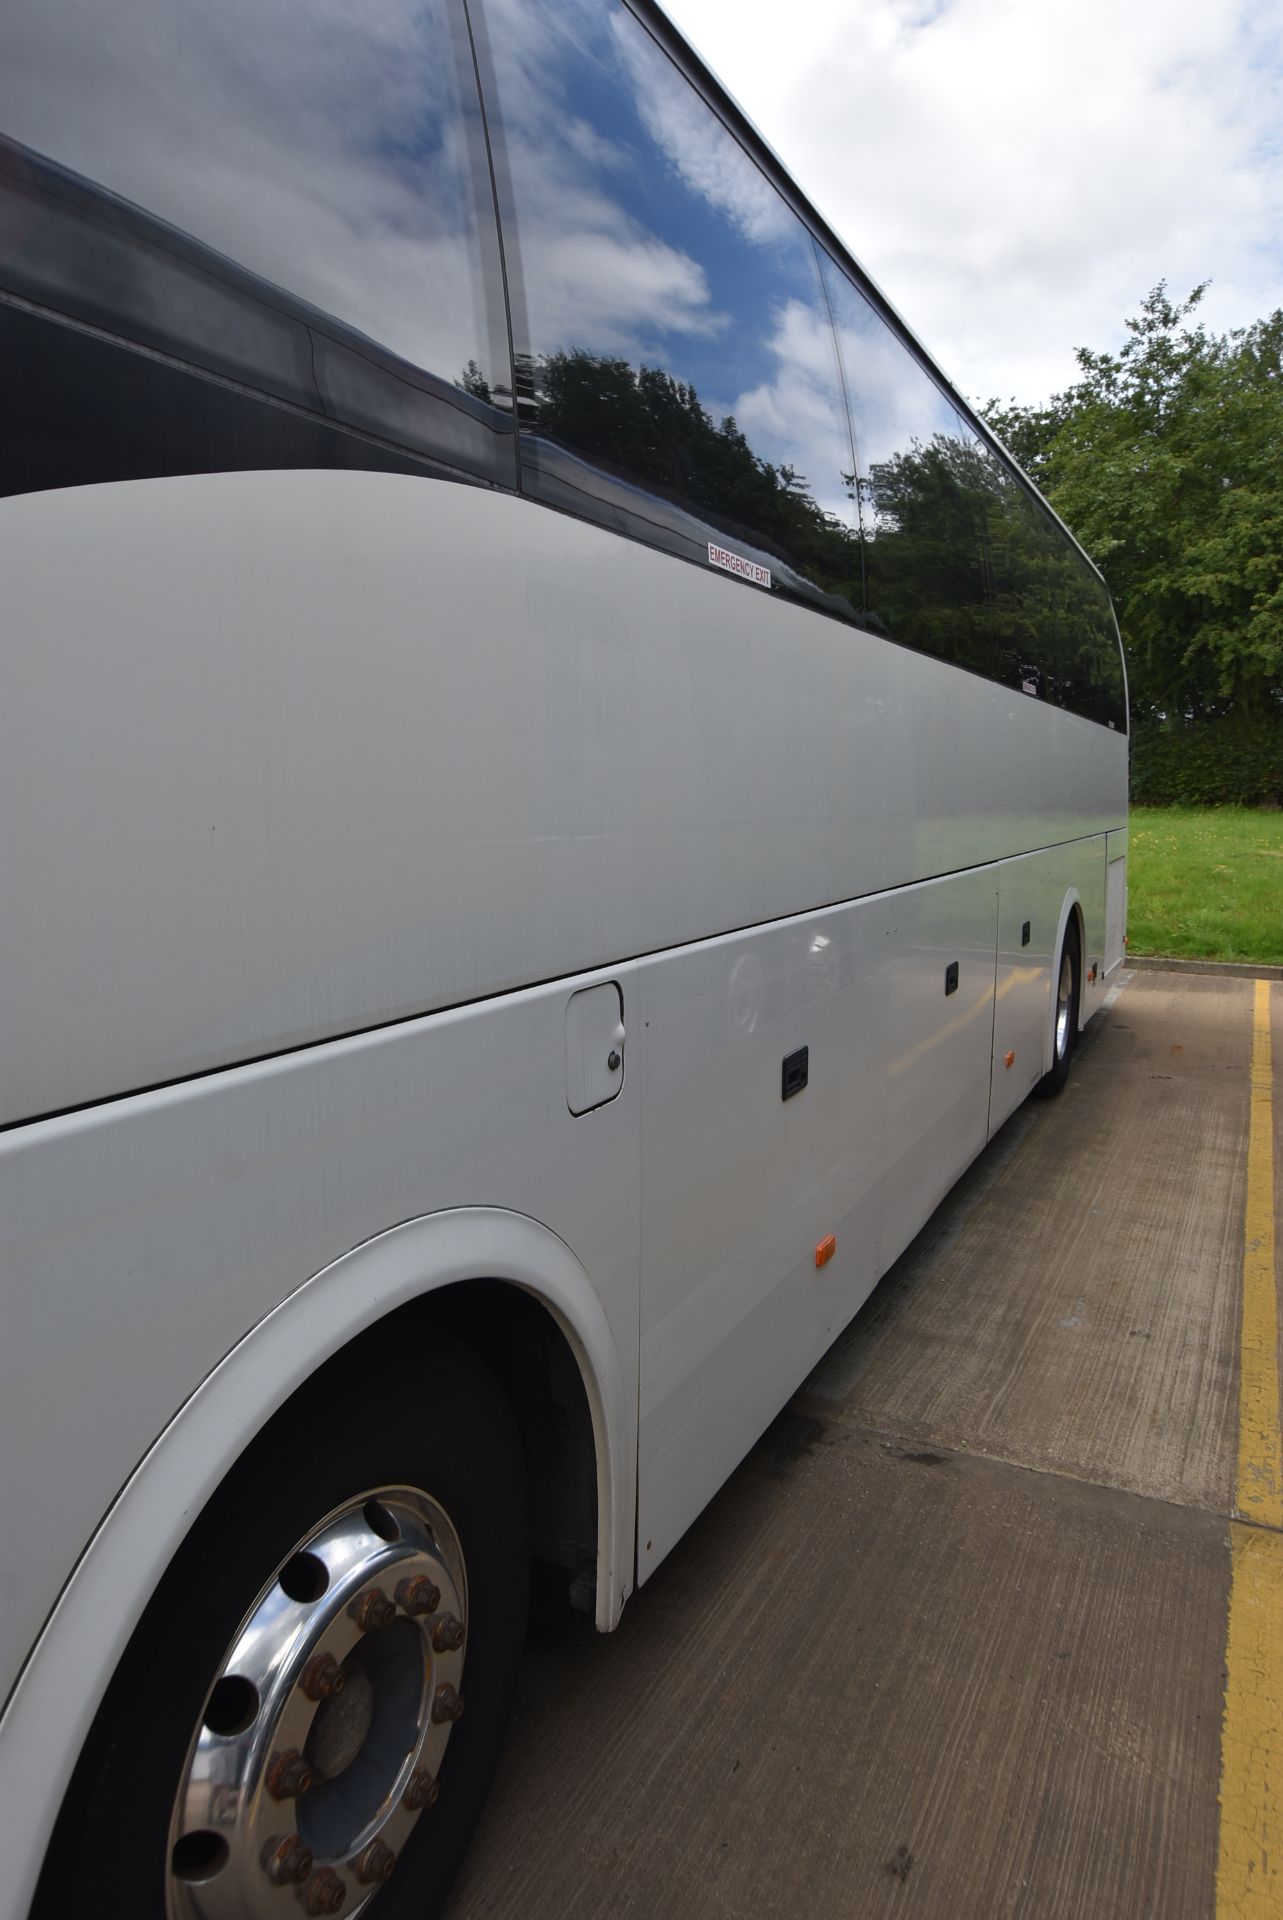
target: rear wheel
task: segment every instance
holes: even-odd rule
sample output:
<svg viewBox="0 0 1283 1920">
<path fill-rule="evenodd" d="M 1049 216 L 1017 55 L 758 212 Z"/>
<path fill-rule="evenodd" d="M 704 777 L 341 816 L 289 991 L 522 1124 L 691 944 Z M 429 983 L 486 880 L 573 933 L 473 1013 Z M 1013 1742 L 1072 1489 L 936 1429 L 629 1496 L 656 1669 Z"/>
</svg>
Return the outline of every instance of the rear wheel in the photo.
<svg viewBox="0 0 1283 1920">
<path fill-rule="evenodd" d="M 232 1474 L 165 1576 L 109 1691 L 51 1844 L 37 1914 L 96 1911 L 105 1884 L 118 1889 L 117 1909 L 151 1920 L 287 1920 L 293 1914 L 426 1919 L 442 1905 L 484 1798 L 506 1722 L 525 1626 L 528 1556 L 524 1463 L 508 1404 L 487 1369 L 460 1343 L 437 1334 L 422 1357 L 383 1352 L 356 1365 L 334 1362 L 270 1426 Z"/>
<path fill-rule="evenodd" d="M 1078 1031 L 1081 978 L 1081 943 L 1076 919 L 1071 914 L 1062 943 L 1056 979 L 1056 995 L 1052 1011 L 1052 1065 L 1034 1089 L 1037 1096 L 1047 1098 L 1059 1094 L 1067 1082 Z"/>
</svg>

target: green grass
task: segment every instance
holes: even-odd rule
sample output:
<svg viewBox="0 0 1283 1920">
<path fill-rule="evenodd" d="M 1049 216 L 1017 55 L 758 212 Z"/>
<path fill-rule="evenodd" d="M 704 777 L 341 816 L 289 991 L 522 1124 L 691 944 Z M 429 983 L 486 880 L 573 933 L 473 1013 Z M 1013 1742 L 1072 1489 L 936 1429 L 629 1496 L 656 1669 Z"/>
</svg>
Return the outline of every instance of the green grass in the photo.
<svg viewBox="0 0 1283 1920">
<path fill-rule="evenodd" d="M 1283 965 L 1283 813 L 1226 806 L 1222 808 L 1136 808 L 1131 811 L 1128 870 L 1128 932 L 1130 953 Z"/>
</svg>

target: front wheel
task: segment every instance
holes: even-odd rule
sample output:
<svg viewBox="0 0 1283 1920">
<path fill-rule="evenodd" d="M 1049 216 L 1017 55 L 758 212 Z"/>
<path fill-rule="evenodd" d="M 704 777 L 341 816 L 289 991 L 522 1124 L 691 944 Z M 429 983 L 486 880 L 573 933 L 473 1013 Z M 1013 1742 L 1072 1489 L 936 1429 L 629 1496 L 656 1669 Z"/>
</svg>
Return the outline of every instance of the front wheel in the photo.
<svg viewBox="0 0 1283 1920">
<path fill-rule="evenodd" d="M 1033 1090 L 1037 1097 L 1047 1098 L 1057 1096 L 1067 1083 L 1078 1031 L 1081 976 L 1081 946 L 1076 919 L 1071 916 L 1066 928 L 1059 959 L 1056 996 L 1053 1007 L 1052 1065 Z"/>
<path fill-rule="evenodd" d="M 282 1920 L 293 1914 L 426 1920 L 443 1904 L 483 1801 L 505 1727 L 524 1631 L 529 1564 L 524 1465 L 510 1409 L 493 1378 L 465 1346 L 434 1332 L 414 1357 L 386 1346 L 357 1365 L 336 1360 L 275 1419 L 230 1476 L 169 1570 L 135 1635 L 100 1712 L 49 1852 L 37 1915 L 90 1913 L 105 1883 L 118 1889 L 117 1909 L 150 1920 Z"/>
</svg>

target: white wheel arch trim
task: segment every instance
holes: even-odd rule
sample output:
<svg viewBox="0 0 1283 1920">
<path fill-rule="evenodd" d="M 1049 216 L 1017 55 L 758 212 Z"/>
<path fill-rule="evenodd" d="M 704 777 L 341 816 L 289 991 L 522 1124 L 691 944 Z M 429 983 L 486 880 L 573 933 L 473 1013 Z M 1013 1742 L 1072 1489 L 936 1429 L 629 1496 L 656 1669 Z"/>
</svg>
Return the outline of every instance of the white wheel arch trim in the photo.
<svg viewBox="0 0 1283 1920">
<path fill-rule="evenodd" d="M 502 1210 L 469 1207 L 406 1222 L 351 1251 L 301 1285 L 237 1343 L 181 1408 L 125 1484 L 58 1598 L 10 1699 L 0 1730 L 0 1798 L 20 1847 L 7 1863 L 0 1915 L 20 1920 L 33 1897 L 49 1829 L 50 1809 L 59 1804 L 101 1698 L 146 1602 L 183 1539 L 253 1434 L 333 1354 L 392 1310 L 445 1285 L 481 1277 L 509 1282 L 540 1299 L 564 1330 L 579 1363 L 591 1414 L 596 1455 L 598 1504 L 597 1627 L 610 1631 L 633 1584 L 637 1385 L 624 1379 L 607 1317 L 585 1271 L 560 1237 L 530 1218 Z"/>
</svg>

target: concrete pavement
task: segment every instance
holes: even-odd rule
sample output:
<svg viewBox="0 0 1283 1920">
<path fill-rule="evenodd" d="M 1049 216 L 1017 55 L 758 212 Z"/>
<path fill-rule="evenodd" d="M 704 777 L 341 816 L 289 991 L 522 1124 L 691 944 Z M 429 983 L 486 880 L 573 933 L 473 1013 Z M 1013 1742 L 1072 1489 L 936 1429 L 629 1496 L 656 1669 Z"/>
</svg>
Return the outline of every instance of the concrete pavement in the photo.
<svg viewBox="0 0 1283 1920">
<path fill-rule="evenodd" d="M 452 1920 L 595 1920 L 595 1916 L 808 1916 L 808 1920 L 1120 1920 L 1228 1915 L 1217 1899 L 1218 1797 L 1239 1421 L 1239 1332 L 1254 989 L 1252 981 L 1158 972 L 1136 975 L 1085 1038 L 1064 1097 L 1020 1111 L 973 1167 L 722 1493 L 627 1609 L 620 1632 L 600 1640 L 577 1618 L 534 1631 L 509 1749 L 450 1911 Z M 1283 988 L 1273 988 L 1274 1053 L 1283 1063 Z M 1253 1914 L 1283 1913 L 1283 1879 Z"/>
</svg>

